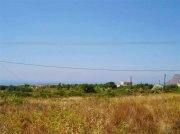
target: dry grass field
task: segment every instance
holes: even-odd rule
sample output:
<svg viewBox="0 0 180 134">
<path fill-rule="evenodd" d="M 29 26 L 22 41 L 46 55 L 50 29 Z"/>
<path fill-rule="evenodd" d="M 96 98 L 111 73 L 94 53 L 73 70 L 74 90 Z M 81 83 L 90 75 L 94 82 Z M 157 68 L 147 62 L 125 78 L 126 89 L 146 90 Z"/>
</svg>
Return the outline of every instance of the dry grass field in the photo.
<svg viewBox="0 0 180 134">
<path fill-rule="evenodd" d="M 180 134 L 180 94 L 154 94 L 156 95 L 138 96 L 134 96 L 114 97 L 110 98 L 106 97 L 101 98 L 97 97 L 80 97 L 58 98 L 48 98 L 44 99 L 40 98 L 19 98 L 15 97 L 1 98 L 0 101 L 0 134 Z"/>
</svg>

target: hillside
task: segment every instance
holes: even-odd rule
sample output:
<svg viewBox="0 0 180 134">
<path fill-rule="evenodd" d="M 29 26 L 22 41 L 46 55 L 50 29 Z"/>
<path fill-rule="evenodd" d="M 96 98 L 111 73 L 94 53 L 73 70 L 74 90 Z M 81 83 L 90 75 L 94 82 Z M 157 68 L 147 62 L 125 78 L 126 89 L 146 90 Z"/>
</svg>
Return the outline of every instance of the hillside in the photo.
<svg viewBox="0 0 180 134">
<path fill-rule="evenodd" d="M 180 83 L 180 74 L 175 74 L 172 79 L 167 82 L 168 85 L 172 85 L 175 84 Z"/>
</svg>

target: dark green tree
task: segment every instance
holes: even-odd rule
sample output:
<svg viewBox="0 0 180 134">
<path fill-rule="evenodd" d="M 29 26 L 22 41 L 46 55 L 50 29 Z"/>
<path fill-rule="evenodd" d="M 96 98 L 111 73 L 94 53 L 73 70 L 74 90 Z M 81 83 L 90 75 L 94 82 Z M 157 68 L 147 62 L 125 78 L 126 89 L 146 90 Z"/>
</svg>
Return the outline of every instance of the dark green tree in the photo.
<svg viewBox="0 0 180 134">
<path fill-rule="evenodd" d="M 117 87 L 115 83 L 113 82 L 108 82 L 104 84 L 104 86 L 105 88 L 116 89 Z"/>
</svg>

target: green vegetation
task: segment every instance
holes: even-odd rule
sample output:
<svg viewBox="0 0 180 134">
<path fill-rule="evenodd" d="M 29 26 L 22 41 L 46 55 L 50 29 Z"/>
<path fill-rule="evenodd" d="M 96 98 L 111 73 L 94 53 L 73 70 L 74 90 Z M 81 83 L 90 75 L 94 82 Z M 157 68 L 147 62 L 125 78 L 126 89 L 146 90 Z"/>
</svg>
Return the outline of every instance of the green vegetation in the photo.
<svg viewBox="0 0 180 134">
<path fill-rule="evenodd" d="M 51 97 L 57 97 L 86 96 L 92 95 L 103 96 L 109 96 L 113 97 L 117 96 L 128 95 L 148 94 L 156 93 L 160 93 L 164 92 L 169 93 L 180 93 L 180 88 L 176 85 L 167 85 L 164 89 L 163 86 L 158 85 L 154 86 L 150 84 L 139 84 L 131 86 L 121 87 L 117 87 L 115 83 L 113 82 L 107 82 L 109 83 L 101 84 L 61 84 L 61 83 L 57 85 L 49 85 L 37 86 L 25 84 L 26 85 L 11 86 L 13 85 L 7 86 L 0 86 L 0 96 L 10 96 L 29 97 L 40 97 L 44 98 Z"/>
</svg>

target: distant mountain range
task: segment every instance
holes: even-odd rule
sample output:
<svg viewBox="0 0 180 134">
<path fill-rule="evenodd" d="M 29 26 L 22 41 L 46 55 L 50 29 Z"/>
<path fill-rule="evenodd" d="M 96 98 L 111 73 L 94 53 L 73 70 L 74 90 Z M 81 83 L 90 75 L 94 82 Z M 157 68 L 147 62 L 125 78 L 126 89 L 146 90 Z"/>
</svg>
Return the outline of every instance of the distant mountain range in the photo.
<svg viewBox="0 0 180 134">
<path fill-rule="evenodd" d="M 174 85 L 179 83 L 180 85 L 180 74 L 175 74 L 172 79 L 167 82 L 167 85 Z"/>
</svg>

